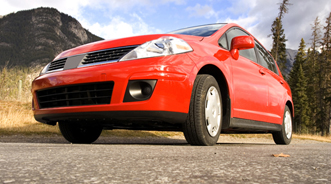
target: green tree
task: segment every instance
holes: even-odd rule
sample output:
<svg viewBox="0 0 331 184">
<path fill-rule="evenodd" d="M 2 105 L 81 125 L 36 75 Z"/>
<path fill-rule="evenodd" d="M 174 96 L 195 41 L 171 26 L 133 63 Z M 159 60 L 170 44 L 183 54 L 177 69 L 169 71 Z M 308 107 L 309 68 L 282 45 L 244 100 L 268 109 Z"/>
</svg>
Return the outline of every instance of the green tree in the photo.
<svg viewBox="0 0 331 184">
<path fill-rule="evenodd" d="M 292 89 L 292 96 L 295 107 L 295 115 L 296 115 L 294 119 L 294 131 L 298 133 L 308 132 L 309 122 L 310 122 L 309 115 L 310 110 L 308 104 L 308 98 L 306 93 L 307 91 L 307 76 L 306 78 L 303 68 L 304 63 L 305 65 L 306 58 L 305 47 L 305 43 L 303 39 L 301 39 L 301 41 L 295 60 L 293 67 L 290 73 L 289 83 Z"/>
<path fill-rule="evenodd" d="M 274 21 L 271 29 L 273 41 L 271 52 L 272 55 L 277 62 L 277 63 L 282 73 L 285 78 L 288 77 L 283 74 L 285 74 L 286 64 L 286 46 L 285 42 L 288 40 L 285 37 L 284 30 L 282 26 L 282 19 L 285 13 L 288 13 L 288 6 L 291 5 L 288 0 L 283 0 L 280 4 L 279 11 L 280 11 L 278 15 Z"/>
<path fill-rule="evenodd" d="M 331 11 L 326 21 L 326 25 L 324 28 L 324 35 L 322 45 L 323 45 L 323 49 L 321 55 L 321 67 L 323 70 L 322 77 L 323 77 L 321 82 L 322 84 L 322 89 L 321 89 L 323 94 L 322 98 L 325 112 L 325 120 L 323 124 L 326 134 L 326 135 L 330 135 L 331 114 L 331 63 Z"/>
<path fill-rule="evenodd" d="M 312 47 L 319 47 L 320 52 L 316 53 L 317 57 L 316 57 L 316 77 L 317 85 L 316 92 L 316 96 L 318 104 L 317 105 L 316 120 L 316 124 L 317 124 L 322 136 L 326 134 L 329 134 L 329 130 L 328 126 L 329 122 L 329 104 L 327 100 L 329 95 L 328 94 L 328 89 L 330 78 L 329 80 L 331 69 L 330 71 L 329 53 L 330 47 L 329 49 L 330 31 L 330 16 L 326 21 L 327 25 L 324 27 L 325 33 L 323 39 L 321 35 L 320 24 L 318 18 L 316 18 L 314 26 L 319 28 L 317 29 L 313 29 L 313 41 L 318 40 L 317 45 Z"/>
<path fill-rule="evenodd" d="M 319 49 L 321 45 L 321 29 L 320 22 L 318 17 L 316 17 L 312 26 L 312 33 L 310 41 L 311 41 L 311 47 L 308 51 L 306 63 L 304 66 L 304 70 L 306 71 L 306 75 L 308 79 L 307 94 L 309 98 L 308 101 L 309 107 L 311 110 L 309 116 L 311 120 L 311 127 L 312 131 L 316 132 L 317 131 L 321 131 L 321 112 L 320 108 L 318 91 L 319 87 L 319 68 L 320 70 L 318 63 L 319 53 Z"/>
</svg>

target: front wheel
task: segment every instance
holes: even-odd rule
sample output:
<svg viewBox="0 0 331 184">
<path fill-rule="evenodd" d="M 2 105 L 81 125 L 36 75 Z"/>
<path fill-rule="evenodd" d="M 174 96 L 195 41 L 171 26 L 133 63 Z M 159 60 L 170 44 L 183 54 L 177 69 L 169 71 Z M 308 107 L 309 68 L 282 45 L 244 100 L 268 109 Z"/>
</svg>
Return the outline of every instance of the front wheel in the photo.
<svg viewBox="0 0 331 184">
<path fill-rule="evenodd" d="M 275 132 L 272 133 L 274 141 L 277 144 L 287 145 L 290 144 L 292 137 L 292 126 L 293 128 L 292 121 L 292 116 L 290 110 L 288 106 L 285 106 L 284 114 L 283 119 L 282 127 L 281 131 Z"/>
<path fill-rule="evenodd" d="M 218 84 L 214 77 L 210 75 L 198 75 L 194 83 L 190 105 L 189 114 L 188 118 L 184 126 L 184 135 L 188 143 L 192 145 L 199 145 L 210 146 L 216 144 L 220 135 L 222 118 L 222 103 L 221 92 L 219 88 Z"/>
<path fill-rule="evenodd" d="M 102 130 L 102 127 L 94 126 L 83 126 L 77 123 L 73 123 L 59 122 L 59 127 L 62 134 L 64 138 L 68 141 L 72 143 L 89 144 L 97 140 L 101 134 Z"/>
</svg>

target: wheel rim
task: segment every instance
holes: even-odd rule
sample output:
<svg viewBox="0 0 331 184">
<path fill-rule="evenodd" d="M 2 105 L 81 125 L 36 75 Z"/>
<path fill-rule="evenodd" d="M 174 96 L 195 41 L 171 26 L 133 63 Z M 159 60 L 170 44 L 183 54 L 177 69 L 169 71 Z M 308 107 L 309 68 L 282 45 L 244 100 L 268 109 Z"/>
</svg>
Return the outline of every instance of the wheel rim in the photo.
<svg viewBox="0 0 331 184">
<path fill-rule="evenodd" d="M 284 119 L 285 129 L 285 134 L 288 140 L 289 138 L 290 140 L 292 133 L 292 120 L 291 115 L 289 111 L 286 111 Z"/>
<path fill-rule="evenodd" d="M 207 129 L 210 136 L 215 137 L 218 133 L 220 127 L 221 113 L 221 108 L 220 97 L 217 89 L 213 86 L 211 86 L 208 90 L 206 97 L 205 104 L 205 120 Z"/>
</svg>

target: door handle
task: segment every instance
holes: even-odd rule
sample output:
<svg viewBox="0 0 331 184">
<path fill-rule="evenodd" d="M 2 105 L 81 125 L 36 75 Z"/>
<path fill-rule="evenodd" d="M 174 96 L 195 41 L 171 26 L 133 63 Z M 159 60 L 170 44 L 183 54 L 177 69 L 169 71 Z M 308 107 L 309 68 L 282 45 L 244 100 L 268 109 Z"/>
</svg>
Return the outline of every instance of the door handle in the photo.
<svg viewBox="0 0 331 184">
<path fill-rule="evenodd" d="M 261 73 L 259 74 L 265 75 L 266 72 L 265 71 L 262 67 L 259 71 Z"/>
<path fill-rule="evenodd" d="M 282 84 L 284 84 L 284 82 L 282 80 L 278 81 Z"/>
</svg>

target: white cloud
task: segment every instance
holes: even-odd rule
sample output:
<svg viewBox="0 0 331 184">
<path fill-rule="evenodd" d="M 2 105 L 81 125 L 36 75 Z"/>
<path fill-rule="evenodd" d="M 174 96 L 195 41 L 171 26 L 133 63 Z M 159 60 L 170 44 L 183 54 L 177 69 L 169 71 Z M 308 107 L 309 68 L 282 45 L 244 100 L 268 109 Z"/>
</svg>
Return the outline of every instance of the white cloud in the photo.
<svg viewBox="0 0 331 184">
<path fill-rule="evenodd" d="M 162 3 L 175 3 L 177 5 L 181 5 L 186 4 L 186 1 L 188 0 L 162 0 Z"/>
<path fill-rule="evenodd" d="M 190 7 L 192 6 L 186 8 L 186 12 L 187 10 L 190 14 L 190 16 L 195 17 L 204 17 L 208 19 L 214 16 L 217 17 L 217 13 L 215 12 L 211 6 L 207 5 L 201 6 L 203 5 L 197 4 L 193 7 Z"/>
<path fill-rule="evenodd" d="M 225 12 L 226 14 L 235 15 L 240 15 L 245 14 L 251 10 L 252 8 L 256 6 L 258 0 L 233 0 L 229 2 L 231 2 L 231 6 L 225 8 Z"/>
<path fill-rule="evenodd" d="M 110 39 L 126 37 L 137 35 L 162 33 L 162 31 L 158 29 L 152 27 L 146 24 L 138 15 L 134 14 L 131 15 L 132 19 L 130 22 L 118 16 L 111 19 L 111 21 L 107 24 L 102 24 L 98 22 L 91 24 L 85 20 L 83 20 L 83 24 L 93 33 L 102 37 L 106 39 Z"/>
<path fill-rule="evenodd" d="M 133 35 L 133 30 L 131 25 L 121 20 L 120 18 L 116 17 L 111 20 L 111 22 L 107 25 L 101 25 L 101 24 L 97 22 L 92 24 L 93 25 L 86 24 L 89 30 L 90 31 L 95 34 L 100 36 L 106 39 L 110 39 L 117 38 L 125 37 Z"/>
<path fill-rule="evenodd" d="M 246 17 L 242 16 L 236 19 L 226 18 L 225 20 L 221 19 L 220 20 L 219 22 L 222 23 L 235 23 L 248 30 L 249 31 L 250 31 L 249 29 L 253 26 L 251 25 L 255 25 L 258 19 L 258 18 L 253 16 L 251 17 Z"/>
<path fill-rule="evenodd" d="M 65 13 L 75 18 L 81 23 L 83 27 L 87 29 L 94 34 L 107 39 L 117 38 L 143 34 L 156 33 L 163 32 L 150 26 L 140 17 L 138 15 L 134 14 L 131 15 L 132 20 L 127 20 L 123 17 L 118 16 L 114 16 L 114 11 L 125 11 L 129 12 L 129 10 L 138 6 L 156 6 L 159 4 L 172 3 L 181 4 L 185 3 L 185 0 L 176 1 L 174 0 L 163 0 L 160 2 L 149 0 L 114 0 L 110 1 L 100 0 L 58 0 L 54 1 L 46 0 L 4 0 L 1 4 L 0 8 L 0 12 L 5 15 L 17 11 L 31 9 L 39 7 L 52 7 L 57 9 L 61 12 Z M 83 14 L 82 10 L 87 7 L 93 10 L 104 12 L 104 14 L 109 15 L 105 18 L 109 19 L 104 22 L 98 22 L 98 20 L 93 20 L 93 22 L 90 22 L 87 16 Z"/>
<path fill-rule="evenodd" d="M 271 34 L 271 24 L 278 15 L 279 9 L 278 11 L 279 6 L 277 3 L 281 2 L 281 0 L 275 1 L 255 0 L 249 1 L 241 0 L 232 1 L 233 5 L 224 12 L 222 14 L 223 19 L 219 19 L 218 22 L 233 22 L 237 23 L 246 29 L 256 37 L 267 49 L 271 49 L 272 45 L 272 38 L 267 36 Z M 325 20 L 331 11 L 331 1 L 321 0 L 316 0 L 294 1 L 290 1 L 293 5 L 289 6 L 289 13 L 284 15 L 283 22 L 283 27 L 285 31 L 285 35 L 288 40 L 286 43 L 287 48 L 298 49 L 301 38 L 304 38 L 306 43 L 310 43 L 311 33 L 311 25 L 316 17 L 318 15 L 323 26 L 325 21 Z M 232 18 L 226 14 L 234 16 L 235 15 L 239 15 L 237 18 Z"/>
</svg>

